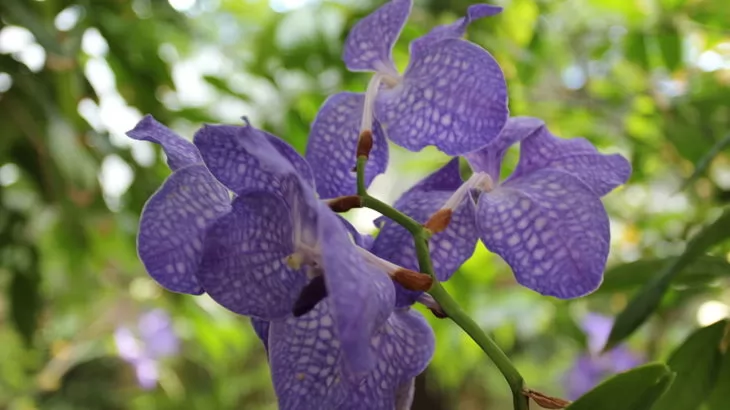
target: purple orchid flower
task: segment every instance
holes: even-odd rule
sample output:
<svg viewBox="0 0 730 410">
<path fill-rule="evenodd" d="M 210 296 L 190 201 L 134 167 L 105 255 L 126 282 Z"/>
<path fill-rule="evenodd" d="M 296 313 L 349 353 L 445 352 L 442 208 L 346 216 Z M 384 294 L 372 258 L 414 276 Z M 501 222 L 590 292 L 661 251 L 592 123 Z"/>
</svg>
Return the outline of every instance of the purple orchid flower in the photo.
<svg viewBox="0 0 730 410">
<path fill-rule="evenodd" d="M 565 140 L 553 136 L 538 118 L 516 117 L 510 119 L 496 140 L 483 149 L 466 155 L 475 173 L 463 183 L 455 159 L 405 193 L 396 203 L 395 207 L 422 223 L 437 211 L 447 209 L 453 213 L 451 220 L 445 231 L 433 235 L 431 249 L 437 277 L 444 282 L 471 256 L 478 237 L 492 251 L 502 256 L 512 268 L 519 283 L 540 293 L 566 299 L 585 295 L 600 286 L 608 252 L 609 234 L 608 219 L 600 198 L 628 179 L 631 171 L 629 163 L 619 155 L 605 155 L 598 153 L 588 141 L 580 138 Z M 417 263 L 412 239 L 403 228 L 388 220 L 381 220 L 381 230 L 373 246 L 373 253 L 405 267 L 412 267 Z M 519 141 L 521 149 L 519 163 L 513 175 L 498 184 L 502 160 L 507 149 Z M 399 302 L 412 303 L 419 293 L 399 292 Z M 476 205 L 471 199 L 477 197 Z"/>
<path fill-rule="evenodd" d="M 194 144 L 178 135 L 148 115 L 143 118 L 127 135 L 133 139 L 149 141 L 161 145 L 167 156 L 168 164 L 173 172 L 146 204 L 142 213 L 138 235 L 138 254 L 150 276 L 167 289 L 178 293 L 200 294 L 204 291 L 196 275 L 201 262 L 206 233 L 216 220 L 232 210 L 231 201 L 228 189 L 212 175 L 208 169 L 213 163 L 206 164 L 200 152 Z M 256 130 L 249 126 L 239 127 L 230 126 L 225 131 L 244 137 L 250 133 L 259 132 L 275 147 L 280 155 L 288 159 L 306 182 L 314 184 L 309 166 L 290 146 L 271 134 Z M 236 181 L 239 191 L 245 189 L 266 189 L 268 181 L 256 181 L 257 175 L 251 175 L 245 180 Z M 236 152 L 237 160 L 245 163 L 253 170 L 258 162 L 253 154 L 240 150 Z M 230 176 L 223 173 L 216 174 L 223 183 L 231 183 Z M 229 155 L 223 151 L 222 156 Z"/>
<path fill-rule="evenodd" d="M 280 155 L 263 134 L 250 127 L 246 136 L 236 135 L 239 130 L 226 126 L 208 126 L 195 135 L 195 141 L 213 174 L 223 182 L 232 181 L 229 186 L 238 196 L 233 202 L 233 210 L 210 227 L 198 276 L 207 293 L 220 304 L 234 312 L 267 320 L 280 320 L 290 315 L 297 301 L 305 291 L 324 288 L 331 299 L 341 342 L 353 368 L 366 370 L 373 362 L 368 348 L 363 346 L 374 328 L 383 323 L 393 309 L 394 290 L 390 278 L 367 261 L 350 238 L 341 220 L 323 203 L 318 201 L 311 185 L 301 179 L 292 162 Z M 247 152 L 257 159 L 255 164 L 238 152 Z"/>
<path fill-rule="evenodd" d="M 392 0 L 359 22 L 351 31 L 346 42 L 343 58 L 348 68 L 355 71 L 372 71 L 376 72 L 365 94 L 345 92 L 334 95 L 325 101 L 312 125 L 306 156 L 313 168 L 319 194 L 323 199 L 355 194 L 356 185 L 353 171 L 357 143 L 362 130 L 372 130 L 373 148 L 365 172 L 366 185 L 387 168 L 388 154 L 386 135 L 396 143 L 415 152 L 432 144 L 448 154 L 462 154 L 481 148 L 497 135 L 508 117 L 506 86 L 501 70 L 489 53 L 477 46 L 461 39 L 471 21 L 500 13 L 502 8 L 485 4 L 471 5 L 466 15 L 453 24 L 437 27 L 411 44 L 411 63 L 401 77 L 392 61 L 391 50 L 409 15 L 412 5 L 412 0 Z"/>
<path fill-rule="evenodd" d="M 475 178 L 485 178 L 492 183 L 475 185 L 481 188 L 477 203 L 477 224 L 480 238 L 488 249 L 500 255 L 512 268 L 519 283 L 539 293 L 565 299 L 583 296 L 595 290 L 602 281 L 609 248 L 610 235 L 608 217 L 600 198 L 629 179 L 631 168 L 629 162 L 619 154 L 601 155 L 587 140 L 580 138 L 565 140 L 553 136 L 541 120 L 528 117 L 516 117 L 510 119 L 498 138 L 485 149 L 465 155 L 475 172 Z M 520 142 L 520 157 L 515 172 L 503 182 L 499 182 L 501 162 L 506 150 L 516 142 Z"/>
<path fill-rule="evenodd" d="M 417 151 L 428 145 L 434 145 L 449 155 L 463 154 L 482 147 L 497 135 L 508 117 L 506 86 L 502 72 L 494 58 L 483 48 L 461 39 L 471 21 L 500 13 L 501 7 L 484 4 L 470 6 L 465 17 L 450 25 L 439 27 L 411 44 L 411 61 L 402 76 L 398 73 L 392 59 L 392 49 L 412 9 L 412 0 L 391 0 L 355 25 L 346 39 L 343 59 L 348 69 L 355 71 L 373 71 L 385 87 L 378 92 L 374 107 L 375 114 L 392 140 L 410 150 Z M 375 80 L 375 92 L 380 88 Z"/>
<path fill-rule="evenodd" d="M 227 189 L 225 201 L 231 209 L 204 226 L 196 268 L 179 272 L 191 277 L 177 278 L 196 283 L 221 305 L 235 312 L 251 316 L 254 329 L 264 343 L 271 360 L 272 372 L 282 408 L 301 408 L 293 398 L 302 393 L 302 384 L 286 382 L 301 376 L 290 363 L 299 360 L 298 345 L 334 350 L 335 362 L 328 358 L 318 364 L 318 373 L 305 375 L 308 383 L 333 398 L 321 398 L 323 402 L 338 403 L 336 407 L 369 403 L 367 408 L 391 408 L 396 400 L 408 401 L 412 379 L 427 365 L 433 350 L 433 333 L 418 314 L 403 308 L 395 310 L 395 289 L 389 275 L 400 268 L 373 255 L 358 245 L 367 242 L 316 197 L 309 165 L 289 146 L 271 135 L 247 125 L 243 127 L 207 126 L 194 135 L 196 154 L 205 161 L 204 171 L 236 194 L 231 204 Z M 292 315 L 299 301 L 314 298 L 305 311 Z M 326 332 L 311 325 L 312 315 L 319 315 Z M 140 252 L 149 251 L 152 255 L 160 249 L 144 250 L 150 242 L 139 240 Z M 365 393 L 360 392 L 360 383 L 371 383 L 374 389 Z M 330 383 L 324 374 L 337 374 L 337 383 Z M 199 223 L 194 215 L 190 215 L 187 224 Z M 399 356 L 397 361 L 388 359 L 395 354 Z M 388 371 L 386 364 L 398 369 Z M 303 369 L 311 373 L 313 367 L 309 366 Z"/>
<path fill-rule="evenodd" d="M 134 331 L 127 327 L 121 326 L 115 331 L 114 338 L 120 357 L 134 367 L 136 376 L 139 384 L 143 389 L 151 389 L 155 387 L 159 378 L 159 360 L 176 354 L 179 350 L 179 341 L 173 329 L 171 317 L 164 310 L 157 309 L 145 313 L 141 315 Z"/>
<path fill-rule="evenodd" d="M 241 137 L 230 131 L 229 127 L 208 126 L 196 135 L 195 142 L 214 175 L 223 181 L 248 181 L 253 174 L 257 183 L 267 181 L 265 190 L 251 190 L 252 183 L 228 187 L 240 195 L 234 200 L 232 212 L 222 217 L 210 228 L 198 277 L 209 295 L 224 306 L 238 313 L 254 316 L 253 326 L 266 347 L 281 408 L 336 408 L 363 405 L 367 408 L 392 408 L 399 390 L 394 388 L 412 380 L 427 364 L 433 352 L 433 333 L 418 313 L 402 309 L 394 310 L 394 287 L 387 273 L 389 267 L 357 245 L 368 242 L 317 199 L 311 185 L 301 179 L 289 160 L 282 157 L 260 133 Z M 324 292 L 318 291 L 314 304 L 302 315 L 290 315 L 297 302 L 324 286 Z M 253 167 L 237 161 L 240 150 L 252 153 L 258 161 Z M 361 383 L 371 384 L 374 388 L 364 393 L 360 389 Z M 390 360 L 396 351 L 400 360 Z M 394 369 L 385 372 L 386 365 Z"/>
<path fill-rule="evenodd" d="M 589 313 L 583 318 L 581 325 L 588 338 L 588 353 L 578 357 L 573 365 L 564 377 L 564 381 L 569 399 L 575 400 L 592 389 L 598 384 L 611 375 L 628 370 L 642 364 L 644 360 L 637 354 L 631 351 L 628 347 L 621 345 L 602 355 L 601 351 L 609 336 L 613 323 L 613 319 L 594 313 Z"/>
</svg>

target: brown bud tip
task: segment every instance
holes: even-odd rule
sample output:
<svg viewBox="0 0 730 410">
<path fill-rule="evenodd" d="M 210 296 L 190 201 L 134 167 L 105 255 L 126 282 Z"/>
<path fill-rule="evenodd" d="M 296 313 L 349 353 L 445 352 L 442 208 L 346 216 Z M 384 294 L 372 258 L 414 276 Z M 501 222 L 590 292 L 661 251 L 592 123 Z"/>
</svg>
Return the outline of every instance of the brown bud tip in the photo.
<svg viewBox="0 0 730 410">
<path fill-rule="evenodd" d="M 363 156 L 368 158 L 373 146 L 373 138 L 371 130 L 365 130 L 361 132 L 358 142 L 357 149 L 357 156 L 358 158 Z"/>
<path fill-rule="evenodd" d="M 429 309 L 435 317 L 436 317 L 440 319 L 444 319 L 448 317 L 448 316 L 439 306 L 438 310 L 437 308 L 429 308 Z"/>
<path fill-rule="evenodd" d="M 430 217 L 430 219 L 423 226 L 430 231 L 435 234 L 443 231 L 447 228 L 451 220 L 453 212 L 451 209 L 440 209 Z"/>
<path fill-rule="evenodd" d="M 536 391 L 532 390 L 526 389 L 523 393 L 541 407 L 545 409 L 555 410 L 556 409 L 563 409 L 572 403 L 571 402 L 558 398 L 545 395 Z"/>
<path fill-rule="evenodd" d="M 394 280 L 408 290 L 419 291 L 428 291 L 431 287 L 433 283 L 433 278 L 429 275 L 407 269 L 400 268 L 393 275 L 393 280 Z"/>
<path fill-rule="evenodd" d="M 349 196 L 344 196 L 328 200 L 327 203 L 331 210 L 338 213 L 343 213 L 355 208 L 362 208 L 362 201 L 360 196 L 356 195 L 351 195 Z"/>
</svg>

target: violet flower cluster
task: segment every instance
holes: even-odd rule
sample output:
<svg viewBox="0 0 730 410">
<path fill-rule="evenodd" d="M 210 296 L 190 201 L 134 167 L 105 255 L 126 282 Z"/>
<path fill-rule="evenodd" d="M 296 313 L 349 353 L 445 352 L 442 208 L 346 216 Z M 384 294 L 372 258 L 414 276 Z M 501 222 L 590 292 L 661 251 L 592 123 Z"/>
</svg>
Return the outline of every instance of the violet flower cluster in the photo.
<svg viewBox="0 0 730 410">
<path fill-rule="evenodd" d="M 600 353 L 607 342 L 613 323 L 613 319 L 594 313 L 589 313 L 582 319 L 581 326 L 587 337 L 588 345 L 588 352 L 579 356 L 565 375 L 564 382 L 568 396 L 571 400 L 575 400 L 592 389 L 598 384 L 609 377 L 617 373 L 629 370 L 644 363 L 644 359 L 638 354 L 625 345 L 620 345 L 605 353 Z"/>
<path fill-rule="evenodd" d="M 391 50 L 410 13 L 413 0 L 391 0 L 354 26 L 346 41 L 343 58 L 348 70 L 374 73 L 365 93 L 342 92 L 327 99 L 313 122 L 305 158 L 280 138 L 252 126 L 204 125 L 189 142 L 147 116 L 127 135 L 162 145 L 173 173 L 145 205 L 141 218 L 138 241 L 139 256 L 152 278 L 174 293 L 206 294 L 229 310 L 250 318 L 266 349 L 280 409 L 410 409 L 414 378 L 426 368 L 434 351 L 434 334 L 422 315 L 410 307 L 418 301 L 433 307 L 435 303 L 424 292 L 397 279 L 404 273 L 420 276 L 413 239 L 404 227 L 384 217 L 377 221 L 380 231 L 376 237 L 363 236 L 330 208 L 331 200 L 358 194 L 354 167 L 365 135 L 372 139 L 363 179 L 367 186 L 388 164 L 388 140 L 415 152 L 431 144 L 449 155 L 466 157 L 474 173 L 464 182 L 460 176 L 457 157 L 410 189 L 393 206 L 420 223 L 427 223 L 436 214 L 447 213 L 446 222 L 431 236 L 430 249 L 436 280 L 445 281 L 471 256 L 479 239 L 511 266 L 519 283 L 545 295 L 568 298 L 585 295 L 600 285 L 608 251 L 609 235 L 608 219 L 600 198 L 629 178 L 629 162 L 617 155 L 602 155 L 585 139 L 563 140 L 551 134 L 541 120 L 523 117 L 509 118 L 505 79 L 495 59 L 482 47 L 462 39 L 470 22 L 500 13 L 502 8 L 484 4 L 470 6 L 465 16 L 450 25 L 438 27 L 410 44 L 411 62 L 401 75 L 392 61 Z M 520 143 L 520 162 L 512 175 L 500 181 L 500 165 L 506 149 Z"/>
<path fill-rule="evenodd" d="M 160 309 L 156 309 L 144 313 L 140 316 L 135 327 L 121 326 L 115 330 L 114 339 L 120 357 L 131 365 L 134 369 L 139 386 L 144 389 L 152 389 L 156 386 L 159 379 L 159 360 L 178 354 L 180 342 L 172 326 L 172 320 L 167 312 Z"/>
</svg>

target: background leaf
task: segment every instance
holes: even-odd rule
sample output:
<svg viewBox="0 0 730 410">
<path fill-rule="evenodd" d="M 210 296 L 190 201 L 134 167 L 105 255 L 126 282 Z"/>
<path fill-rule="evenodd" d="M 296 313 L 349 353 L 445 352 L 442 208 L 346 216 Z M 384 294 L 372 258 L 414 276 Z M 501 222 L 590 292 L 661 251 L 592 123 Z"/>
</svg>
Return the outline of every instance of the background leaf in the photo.
<svg viewBox="0 0 730 410">
<path fill-rule="evenodd" d="M 674 277 L 710 247 L 719 243 L 730 237 L 730 209 L 725 209 L 722 215 L 691 239 L 682 255 L 670 263 L 635 295 L 624 310 L 619 314 L 614 324 L 607 342 L 605 350 L 609 349 L 633 333 L 640 325 L 644 323 L 659 304 Z"/>
<path fill-rule="evenodd" d="M 720 321 L 710 326 L 700 329 L 688 337 L 686 341 L 673 352 L 667 363 L 671 370 L 676 373 L 675 381 L 664 396 L 653 407 L 657 410 L 693 410 L 699 408 L 714 389 L 722 360 L 722 355 L 720 351 L 720 343 L 724 334 L 727 321 Z"/>
<path fill-rule="evenodd" d="M 665 388 L 672 374 L 666 365 L 657 363 L 642 366 L 615 376 L 602 383 L 567 407 L 568 410 L 600 410 L 632 409 L 640 410 L 635 406 L 646 404 L 652 397 L 656 397 L 658 392 Z"/>
</svg>

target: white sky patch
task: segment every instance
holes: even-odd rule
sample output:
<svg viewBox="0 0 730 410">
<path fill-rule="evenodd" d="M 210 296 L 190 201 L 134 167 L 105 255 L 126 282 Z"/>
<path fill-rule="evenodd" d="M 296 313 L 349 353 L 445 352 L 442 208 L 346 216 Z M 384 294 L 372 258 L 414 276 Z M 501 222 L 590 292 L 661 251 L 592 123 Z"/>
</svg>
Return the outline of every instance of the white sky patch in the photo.
<svg viewBox="0 0 730 410">
<path fill-rule="evenodd" d="M 364 234 L 371 234 L 375 232 L 376 228 L 374 222 L 380 215 L 378 212 L 367 208 L 361 208 L 359 209 L 355 209 L 351 211 L 351 214 L 348 219 L 356 229 L 360 232 Z"/>
<path fill-rule="evenodd" d="M 134 177 L 134 173 L 132 169 L 126 162 L 116 155 L 112 154 L 104 158 L 98 177 L 103 191 L 105 200 L 111 210 L 117 210 L 119 206 L 119 199 L 130 187 Z"/>
<path fill-rule="evenodd" d="M 84 33 L 82 37 L 82 50 L 87 54 L 94 57 L 103 57 L 108 53 L 109 47 L 107 42 L 96 28 L 89 28 Z"/>
<path fill-rule="evenodd" d="M 696 318 L 698 323 L 702 326 L 707 326 L 730 316 L 730 307 L 722 302 L 716 301 L 707 301 L 700 306 L 697 312 Z"/>
<path fill-rule="evenodd" d="M 574 90 L 579 89 L 585 85 L 587 78 L 585 73 L 582 68 L 577 65 L 571 65 L 565 69 L 562 73 L 562 79 L 565 86 L 569 89 Z"/>
<path fill-rule="evenodd" d="M 35 39 L 32 33 L 24 27 L 9 25 L 0 30 L 0 53 L 8 54 L 20 52 L 31 44 L 35 43 Z"/>
<path fill-rule="evenodd" d="M 0 167 L 0 186 L 7 186 L 11 185 L 16 182 L 19 178 L 20 172 L 19 168 L 13 163 L 6 163 Z"/>
<path fill-rule="evenodd" d="M 184 106 L 198 107 L 207 105 L 214 100 L 215 96 L 211 88 L 203 79 L 204 72 L 202 70 L 203 65 L 194 61 L 183 61 L 173 65 L 172 75 L 177 91 L 176 97 L 180 104 Z M 215 58 L 209 62 L 215 64 Z"/>
<path fill-rule="evenodd" d="M 702 53 L 698 58 L 697 65 L 701 70 L 705 71 L 710 72 L 725 68 L 730 68 L 730 62 L 717 52 L 713 50 L 709 50 Z"/>
<path fill-rule="evenodd" d="M 307 5 L 314 3 L 319 0 L 270 0 L 269 3 L 272 10 L 282 13 L 287 12 L 301 8 Z"/>
<path fill-rule="evenodd" d="M 9 90 L 12 86 L 12 78 L 8 73 L 4 72 L 0 72 L 0 93 L 3 93 Z"/>
<path fill-rule="evenodd" d="M 14 57 L 19 61 L 26 65 L 31 71 L 36 72 L 40 71 L 44 67 L 46 59 L 46 53 L 44 48 L 37 43 L 33 43 L 20 52 L 14 54 Z"/>
<path fill-rule="evenodd" d="M 182 12 L 187 11 L 194 7 L 196 3 L 196 0 L 169 0 L 169 4 L 176 10 Z"/>
<path fill-rule="evenodd" d="M 85 75 L 98 95 L 107 95 L 116 92 L 115 75 L 104 58 L 92 58 L 85 64 Z"/>
<path fill-rule="evenodd" d="M 68 31 L 74 28 L 78 22 L 80 18 L 83 11 L 83 7 L 76 5 L 67 8 L 63 10 L 58 14 L 54 20 L 54 24 L 56 28 L 60 31 Z"/>
</svg>

